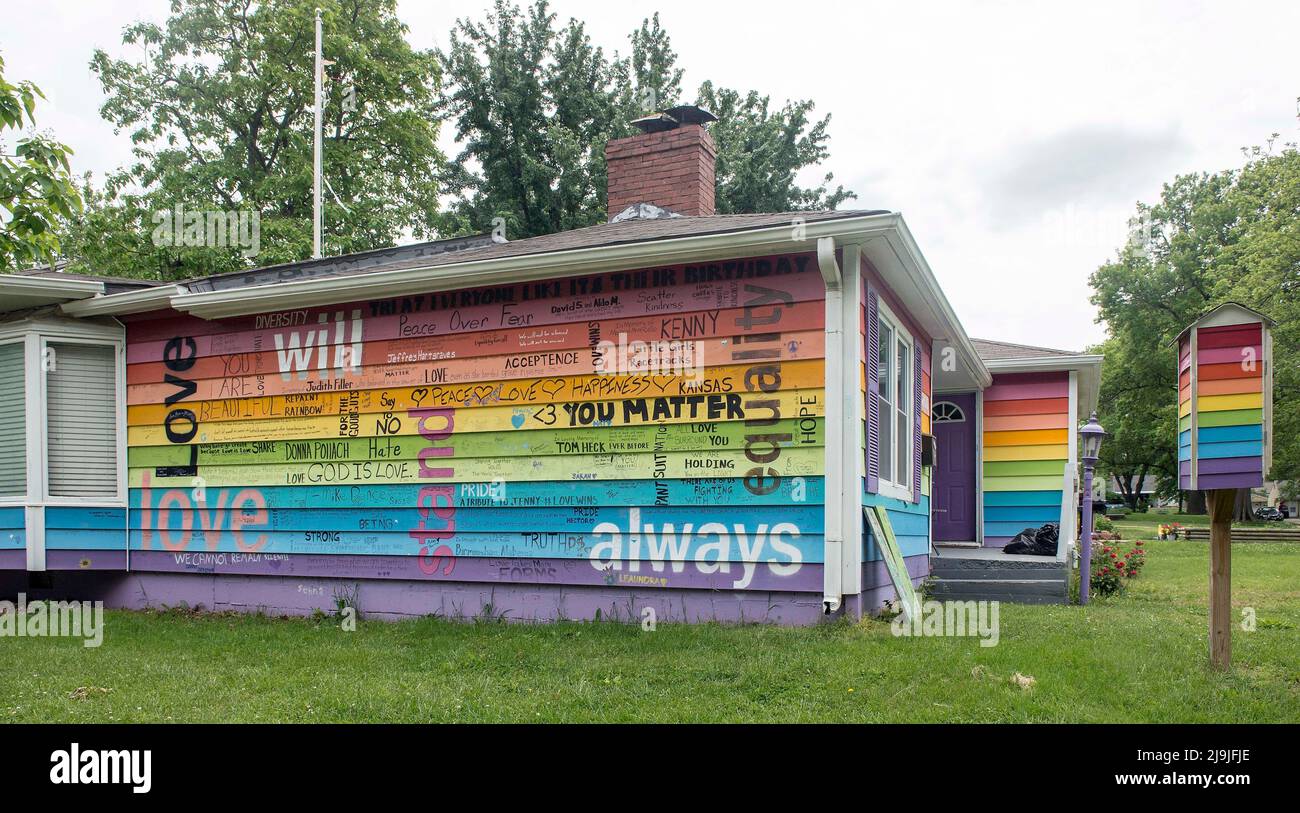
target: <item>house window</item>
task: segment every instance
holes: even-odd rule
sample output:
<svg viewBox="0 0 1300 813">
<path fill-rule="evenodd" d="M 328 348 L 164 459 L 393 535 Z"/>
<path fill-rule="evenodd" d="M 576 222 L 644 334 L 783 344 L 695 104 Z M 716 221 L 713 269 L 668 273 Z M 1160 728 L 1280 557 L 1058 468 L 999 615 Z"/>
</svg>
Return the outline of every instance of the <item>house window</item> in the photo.
<svg viewBox="0 0 1300 813">
<path fill-rule="evenodd" d="M 47 341 L 44 347 L 47 467 L 47 494 L 52 497 L 116 497 L 118 493 L 116 350 L 113 345 L 65 341 Z"/>
<path fill-rule="evenodd" d="M 25 342 L 21 339 L 0 344 L 0 400 L 0 497 L 24 497 L 27 493 L 26 481 L 27 477 L 25 383 Z"/>
<path fill-rule="evenodd" d="M 79 505 L 114 506 L 126 504 L 125 427 L 125 358 L 121 326 L 36 318 L 12 323 L 0 328 L 0 432 L 0 506 Z"/>
<path fill-rule="evenodd" d="M 958 422 L 965 422 L 965 416 L 963 410 L 958 406 L 951 402 L 942 401 L 935 404 L 932 411 L 932 418 L 935 423 Z"/>
<path fill-rule="evenodd" d="M 878 331 L 879 343 L 877 348 L 879 435 L 879 465 L 880 493 L 908 500 L 912 500 L 913 424 L 913 339 L 896 316 L 881 301 L 878 312 Z"/>
</svg>

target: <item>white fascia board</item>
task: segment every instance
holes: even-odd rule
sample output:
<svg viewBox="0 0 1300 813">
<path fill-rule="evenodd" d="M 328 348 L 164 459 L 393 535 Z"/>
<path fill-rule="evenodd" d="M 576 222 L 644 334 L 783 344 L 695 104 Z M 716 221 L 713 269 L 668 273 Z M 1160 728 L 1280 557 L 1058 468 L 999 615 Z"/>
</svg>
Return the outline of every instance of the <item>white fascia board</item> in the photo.
<svg viewBox="0 0 1300 813">
<path fill-rule="evenodd" d="M 61 310 L 71 316 L 80 317 L 129 314 L 170 308 L 172 298 L 184 292 L 184 286 L 171 284 L 78 300 L 61 305 Z"/>
<path fill-rule="evenodd" d="M 287 282 L 228 291 L 183 293 L 171 298 L 171 307 L 208 319 L 360 300 L 554 278 L 621 270 L 646 265 L 668 265 L 684 262 L 783 252 L 815 252 L 818 238 L 872 237 L 897 229 L 897 214 L 888 213 L 755 229 L 656 240 L 421 267 L 383 272 Z"/>
<path fill-rule="evenodd" d="M 1042 356 L 985 360 L 985 364 L 992 372 L 1027 372 L 1051 370 L 1075 370 L 1090 366 L 1099 366 L 1105 357 L 1101 355 L 1062 354 L 1053 356 Z"/>
</svg>

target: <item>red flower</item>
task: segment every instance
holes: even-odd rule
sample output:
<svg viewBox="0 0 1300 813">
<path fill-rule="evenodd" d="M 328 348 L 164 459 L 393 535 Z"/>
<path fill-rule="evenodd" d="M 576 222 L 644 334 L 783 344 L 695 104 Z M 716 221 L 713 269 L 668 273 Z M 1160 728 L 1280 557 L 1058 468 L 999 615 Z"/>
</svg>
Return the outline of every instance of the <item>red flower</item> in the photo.
<svg viewBox="0 0 1300 813">
<path fill-rule="evenodd" d="M 1131 577 L 1133 577 L 1137 575 L 1137 571 L 1135 570 L 1130 570 L 1127 574 Z"/>
</svg>

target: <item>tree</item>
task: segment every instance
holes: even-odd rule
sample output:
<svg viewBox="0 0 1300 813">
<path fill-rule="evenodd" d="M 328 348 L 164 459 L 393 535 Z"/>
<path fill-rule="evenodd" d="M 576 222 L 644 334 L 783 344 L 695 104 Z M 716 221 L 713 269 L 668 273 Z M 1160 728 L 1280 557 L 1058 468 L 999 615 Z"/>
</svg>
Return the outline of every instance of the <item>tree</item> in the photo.
<svg viewBox="0 0 1300 813">
<path fill-rule="evenodd" d="M 170 278 L 302 259 L 310 255 L 312 228 L 312 131 L 314 8 L 323 8 L 323 54 L 334 63 L 327 68 L 323 172 L 326 179 L 324 245 L 327 254 L 354 252 L 393 244 L 403 233 L 434 234 L 443 224 L 436 205 L 446 161 L 437 149 L 439 68 L 433 52 L 413 50 L 405 39 L 406 28 L 396 17 L 394 0 L 292 0 L 255 4 L 240 0 L 174 0 L 165 24 L 138 23 L 125 29 L 123 43 L 146 46 L 148 56 L 140 63 L 116 60 L 97 50 L 91 62 L 107 97 L 100 113 L 118 129 L 130 130 L 136 161 L 108 179 L 84 218 L 70 225 L 72 259 L 98 272 Z M 241 247 L 169 246 L 141 238 L 155 233 L 162 214 L 179 206 L 190 211 L 257 212 L 262 253 L 252 259 Z"/>
<path fill-rule="evenodd" d="M 484 21 L 458 20 L 447 50 L 440 54 L 446 81 L 444 104 L 453 117 L 464 149 L 458 157 L 456 213 L 460 230 L 487 230 L 495 218 L 502 219 L 511 238 L 532 236 L 605 222 L 605 142 L 631 134 L 630 120 L 675 105 L 680 99 L 683 72 L 657 14 L 645 20 L 631 36 L 631 55 L 606 57 L 602 49 L 592 44 L 582 22 L 572 19 L 558 31 L 546 0 L 539 0 L 525 11 L 509 0 L 497 0 Z M 722 118 L 711 129 L 718 151 L 716 201 L 720 213 L 834 208 L 853 195 L 839 187 L 827 194 L 828 174 L 822 186 L 805 190 L 794 183 L 800 170 L 826 160 L 829 117 L 810 122 L 811 101 L 792 102 L 771 111 L 769 98 L 703 83 L 696 102 Z"/>
<path fill-rule="evenodd" d="M 833 174 L 825 174 L 822 185 L 814 188 L 801 188 L 794 182 L 801 169 L 819 164 L 829 156 L 828 139 L 829 115 L 812 125 L 808 117 L 815 104 L 809 100 L 787 102 L 780 110 L 770 111 L 770 98 L 751 91 L 745 94 L 727 88 L 716 88 L 707 80 L 700 88 L 697 104 L 718 116 L 719 121 L 712 125 L 712 134 L 717 147 L 717 209 L 721 214 L 835 209 L 842 203 L 857 196 L 840 186 L 827 195 L 827 187 L 833 180 Z"/>
<path fill-rule="evenodd" d="M 55 259 L 60 247 L 57 228 L 60 221 L 73 217 L 82 205 L 71 176 L 68 157 L 73 151 L 46 135 L 32 134 L 17 139 L 11 153 L 5 141 L 0 138 L 0 272 Z M 4 79 L 4 61 L 0 58 L 0 132 L 35 127 L 36 100 L 45 98 L 39 88 L 28 80 L 12 84 Z"/>
<path fill-rule="evenodd" d="M 1176 360 L 1171 344 L 1183 329 L 1207 310 L 1226 301 L 1236 301 L 1272 316 L 1278 323 L 1274 333 L 1274 466 L 1270 477 L 1284 481 L 1284 490 L 1293 495 L 1300 480 L 1300 235 L 1300 154 L 1291 143 L 1275 155 L 1270 147 L 1247 151 L 1247 163 L 1241 168 L 1213 174 L 1183 175 L 1164 187 L 1159 204 L 1139 205 L 1135 223 L 1142 223 L 1143 239 L 1134 241 L 1092 275 L 1093 297 L 1109 333 L 1101 393 L 1104 424 L 1116 434 L 1103 448 L 1105 469 L 1123 477 L 1145 470 L 1158 472 L 1166 493 L 1176 488 Z M 1200 494 L 1188 495 L 1194 509 L 1204 510 Z"/>
</svg>

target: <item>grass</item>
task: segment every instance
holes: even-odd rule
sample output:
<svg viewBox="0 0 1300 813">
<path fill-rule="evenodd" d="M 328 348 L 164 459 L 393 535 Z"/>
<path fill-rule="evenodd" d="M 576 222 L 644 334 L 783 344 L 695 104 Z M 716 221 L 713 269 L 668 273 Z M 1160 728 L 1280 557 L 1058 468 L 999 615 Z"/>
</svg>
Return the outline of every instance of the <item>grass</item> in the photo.
<svg viewBox="0 0 1300 813">
<path fill-rule="evenodd" d="M 661 625 L 653 632 L 611 623 L 514 624 L 453 622 L 429 618 L 402 623 L 362 622 L 356 632 L 343 632 L 334 621 L 168 612 L 109 612 L 104 646 L 92 650 L 71 639 L 0 638 L 0 719 L 15 721 L 447 721 L 474 722 L 541 721 L 1007 721 L 1298 722 L 1300 713 L 1300 544 L 1240 544 L 1233 549 L 1234 606 L 1256 611 L 1256 631 L 1234 630 L 1234 670 L 1223 675 L 1206 668 L 1207 545 L 1199 542 L 1150 542 L 1148 566 L 1126 595 L 1081 607 L 1001 606 L 999 645 L 982 649 L 974 638 L 895 638 L 881 621 L 799 628 Z M 1016 672 L 1036 679 L 1031 689 L 1018 688 L 1010 679 Z"/>
</svg>

